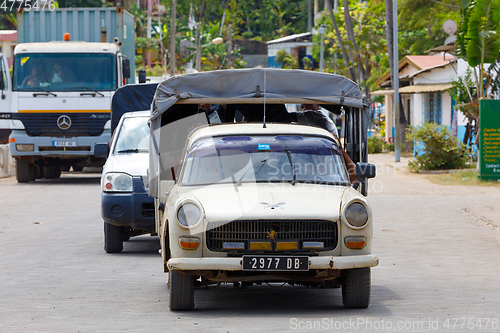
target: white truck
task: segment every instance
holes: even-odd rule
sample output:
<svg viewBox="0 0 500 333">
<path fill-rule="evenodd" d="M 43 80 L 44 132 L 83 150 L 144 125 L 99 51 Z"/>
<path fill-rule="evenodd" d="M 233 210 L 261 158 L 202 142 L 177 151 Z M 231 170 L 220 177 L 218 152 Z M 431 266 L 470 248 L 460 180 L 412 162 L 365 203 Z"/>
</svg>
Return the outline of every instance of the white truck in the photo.
<svg viewBox="0 0 500 333">
<path fill-rule="evenodd" d="M 94 156 L 94 145 L 99 142 L 110 142 L 110 107 L 113 94 L 130 76 L 130 60 L 123 58 L 119 43 L 74 42 L 69 40 L 37 43 L 22 43 L 15 46 L 12 80 L 7 75 L 3 75 L 0 84 L 2 91 L 2 109 L 8 111 L 1 114 L 10 122 L 9 127 L 12 131 L 9 138 L 10 151 L 16 162 L 16 175 L 18 182 L 27 182 L 42 178 L 58 178 L 62 169 L 68 169 L 71 165 L 76 172 L 86 166 L 102 166 L 106 160 Z"/>
</svg>

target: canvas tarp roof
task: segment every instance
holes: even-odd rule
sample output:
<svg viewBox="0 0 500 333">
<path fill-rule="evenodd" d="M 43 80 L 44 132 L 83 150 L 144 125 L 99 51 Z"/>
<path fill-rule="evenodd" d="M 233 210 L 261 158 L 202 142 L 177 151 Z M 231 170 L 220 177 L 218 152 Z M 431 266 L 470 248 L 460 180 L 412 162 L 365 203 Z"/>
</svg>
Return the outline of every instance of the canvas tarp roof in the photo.
<svg viewBox="0 0 500 333">
<path fill-rule="evenodd" d="M 300 70 L 270 69 L 242 69 L 240 70 L 224 70 L 181 75 L 172 77 L 159 84 L 156 91 L 151 110 L 150 127 L 151 133 L 150 142 L 149 195 L 154 197 L 158 195 L 157 189 L 158 179 L 163 171 L 168 173 L 172 165 L 167 155 L 172 156 L 179 153 L 179 148 L 183 146 L 182 142 L 176 142 L 177 146 L 165 152 L 165 146 L 174 146 L 173 141 L 182 141 L 179 134 L 172 136 L 174 132 L 184 132 L 189 133 L 188 129 L 193 128 L 193 124 L 199 124 L 201 118 L 192 116 L 192 121 L 185 117 L 181 122 L 182 114 L 178 115 L 171 107 L 176 104 L 198 104 L 202 103 L 221 104 L 265 104 L 302 103 L 343 106 L 347 107 L 346 116 L 350 109 L 359 109 L 363 119 L 362 126 L 366 131 L 368 103 L 362 98 L 361 92 L 356 83 L 343 76 L 331 74 Z M 171 115 L 175 118 L 171 126 L 166 122 L 162 129 L 162 115 Z M 351 115 L 357 119 L 357 115 Z M 162 167 L 158 167 L 159 161 Z M 162 146 L 161 140 L 165 141 Z"/>
<path fill-rule="evenodd" d="M 310 103 L 321 104 L 335 104 L 358 108 L 365 107 L 359 88 L 356 83 L 342 76 L 331 74 L 299 70 L 271 69 L 243 69 L 241 70 L 224 70 L 181 75 L 170 78 L 159 84 L 155 95 L 151 119 L 152 123 L 179 100 L 188 99 L 207 99 L 207 102 L 213 103 L 217 100 L 217 104 L 246 103 L 242 99 L 259 99 L 261 104 L 266 97 L 268 103 L 272 103 L 274 98 L 290 102 L 295 98 L 309 99 Z M 202 101 L 192 100 L 193 105 Z"/>
</svg>

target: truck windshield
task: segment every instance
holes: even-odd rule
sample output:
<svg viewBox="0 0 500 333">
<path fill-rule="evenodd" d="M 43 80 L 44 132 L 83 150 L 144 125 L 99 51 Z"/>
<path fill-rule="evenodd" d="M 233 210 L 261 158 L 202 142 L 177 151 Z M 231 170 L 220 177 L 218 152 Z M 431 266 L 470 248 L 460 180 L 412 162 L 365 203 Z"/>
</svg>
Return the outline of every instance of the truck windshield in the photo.
<svg viewBox="0 0 500 333">
<path fill-rule="evenodd" d="M 239 185 L 250 182 L 282 182 L 349 185 L 349 182 L 345 164 L 338 147 L 330 140 L 317 137 L 308 137 L 293 135 L 280 135 L 276 136 L 237 136 L 213 138 L 201 140 L 195 143 L 189 152 L 181 178 L 181 185 L 204 185 L 218 183 L 235 183 Z"/>
<path fill-rule="evenodd" d="M 41 53 L 34 53 L 32 54 L 19 54 L 15 56 L 13 71 L 14 90 L 23 91 L 33 91 L 37 90 L 54 91 L 78 91 L 101 90 L 109 91 L 116 90 L 117 86 L 117 74 L 115 58 L 114 54 L 88 53 L 49 53 L 45 54 Z"/>
<path fill-rule="evenodd" d="M 131 117 L 123 119 L 122 127 L 119 130 L 114 152 L 119 154 L 128 153 L 147 153 L 149 144 L 149 128 L 147 124 L 149 117 Z"/>
</svg>

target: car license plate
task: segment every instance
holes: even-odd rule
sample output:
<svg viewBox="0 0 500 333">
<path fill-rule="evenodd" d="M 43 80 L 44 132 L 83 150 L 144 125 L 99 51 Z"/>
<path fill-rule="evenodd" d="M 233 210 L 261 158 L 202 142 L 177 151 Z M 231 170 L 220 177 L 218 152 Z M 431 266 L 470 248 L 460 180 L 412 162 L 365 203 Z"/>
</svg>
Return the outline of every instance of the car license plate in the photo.
<svg viewBox="0 0 500 333">
<path fill-rule="evenodd" d="M 52 144 L 53 147 L 75 147 L 77 146 L 77 142 L 75 141 L 53 141 Z"/>
<path fill-rule="evenodd" d="M 243 259 L 242 266 L 242 270 L 263 271 L 309 271 L 309 258 L 306 256 L 276 256 L 254 255 L 245 255 L 241 258 Z"/>
</svg>

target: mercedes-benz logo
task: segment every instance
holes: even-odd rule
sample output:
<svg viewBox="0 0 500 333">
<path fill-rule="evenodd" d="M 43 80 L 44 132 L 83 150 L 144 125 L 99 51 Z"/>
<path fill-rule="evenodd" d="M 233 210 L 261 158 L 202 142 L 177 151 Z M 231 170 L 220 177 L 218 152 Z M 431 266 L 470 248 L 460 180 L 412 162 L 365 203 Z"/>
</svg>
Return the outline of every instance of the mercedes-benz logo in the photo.
<svg viewBox="0 0 500 333">
<path fill-rule="evenodd" d="M 62 130 L 66 130 L 70 128 L 72 123 L 71 119 L 70 117 L 66 115 L 61 115 L 57 120 L 57 126 Z"/>
</svg>

